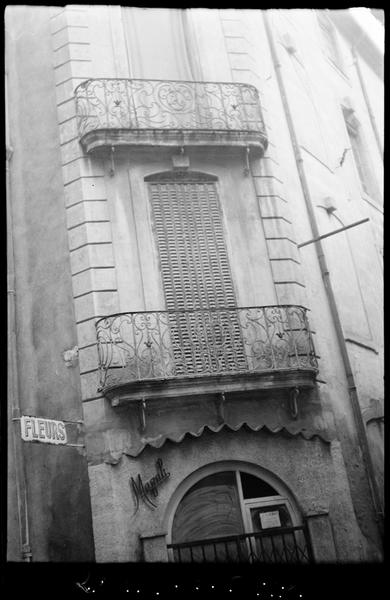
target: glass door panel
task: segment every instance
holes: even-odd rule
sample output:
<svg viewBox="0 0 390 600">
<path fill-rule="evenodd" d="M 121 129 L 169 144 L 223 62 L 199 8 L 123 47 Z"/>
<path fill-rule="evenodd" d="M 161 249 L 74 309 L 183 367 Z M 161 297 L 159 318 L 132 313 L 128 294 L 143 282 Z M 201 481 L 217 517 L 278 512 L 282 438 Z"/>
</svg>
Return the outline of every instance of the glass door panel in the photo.
<svg viewBox="0 0 390 600">
<path fill-rule="evenodd" d="M 175 515 L 172 531 L 172 542 L 182 546 L 175 549 L 175 560 L 182 562 L 235 562 L 246 559 L 244 555 L 245 549 L 243 541 L 239 540 L 236 536 L 244 533 L 244 529 L 234 472 L 225 472 L 212 475 L 199 482 L 188 491 L 181 502 Z"/>
<path fill-rule="evenodd" d="M 267 501 L 255 505 L 251 503 L 246 506 L 247 515 L 247 521 L 250 531 L 256 534 L 250 540 L 251 562 L 280 563 L 296 563 L 307 562 L 308 558 L 307 545 L 303 531 L 294 529 L 292 513 L 287 500 L 279 501 Z"/>
<path fill-rule="evenodd" d="M 199 481 L 187 491 L 176 510 L 172 527 L 172 543 L 168 546 L 175 562 L 248 562 L 271 563 L 306 563 L 311 561 L 309 541 L 306 537 L 306 531 L 288 498 L 277 494 L 275 489 L 267 483 L 248 474 L 243 474 L 238 471 L 225 471 L 212 474 Z"/>
<path fill-rule="evenodd" d="M 275 504 L 277 505 L 265 506 L 259 506 L 250 508 L 251 525 L 251 529 L 253 532 L 257 532 L 275 528 L 276 527 L 292 527 L 293 525 L 290 514 L 285 504 Z"/>
</svg>

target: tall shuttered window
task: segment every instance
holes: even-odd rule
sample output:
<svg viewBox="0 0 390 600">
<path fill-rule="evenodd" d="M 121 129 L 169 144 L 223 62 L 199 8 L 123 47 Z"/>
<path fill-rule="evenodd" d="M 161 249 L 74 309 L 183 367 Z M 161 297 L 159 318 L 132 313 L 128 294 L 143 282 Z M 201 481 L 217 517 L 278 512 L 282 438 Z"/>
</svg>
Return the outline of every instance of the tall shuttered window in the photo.
<svg viewBox="0 0 390 600">
<path fill-rule="evenodd" d="M 222 218 L 215 178 L 201 174 L 193 173 L 183 174 L 165 173 L 147 178 L 150 191 L 156 241 L 160 259 L 162 278 L 167 311 L 170 311 L 169 320 L 172 342 L 178 374 L 212 373 L 230 371 L 244 367 L 245 361 L 238 317 L 235 311 L 236 301 L 223 228 Z"/>
</svg>

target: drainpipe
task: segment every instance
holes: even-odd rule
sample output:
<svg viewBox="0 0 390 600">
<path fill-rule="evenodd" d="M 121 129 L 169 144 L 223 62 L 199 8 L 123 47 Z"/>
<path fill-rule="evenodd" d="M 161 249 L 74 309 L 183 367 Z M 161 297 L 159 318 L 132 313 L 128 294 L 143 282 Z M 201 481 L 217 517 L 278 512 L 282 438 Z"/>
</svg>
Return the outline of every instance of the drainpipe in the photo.
<svg viewBox="0 0 390 600">
<path fill-rule="evenodd" d="M 336 333 L 348 386 L 348 390 L 356 427 L 359 443 L 361 450 L 379 530 L 383 539 L 383 511 L 381 505 L 380 495 L 375 477 L 373 464 L 369 448 L 366 429 L 362 415 L 355 382 L 335 297 L 330 278 L 329 271 L 321 240 L 318 240 L 315 244 L 316 253 Z M 267 11 L 263 11 L 264 22 L 274 68 L 287 122 L 302 190 L 313 236 L 315 239 L 320 237 L 303 163 L 303 159 L 297 137 L 281 72 L 281 65 L 278 58 L 268 19 Z"/>
<path fill-rule="evenodd" d="M 30 543 L 27 490 L 23 450 L 20 432 L 20 409 L 18 383 L 18 372 L 16 338 L 15 282 L 14 253 L 13 226 L 10 175 L 10 162 L 13 150 L 9 142 L 9 118 L 7 86 L 8 80 L 8 73 L 6 69 L 5 74 L 6 118 L 6 185 L 7 229 L 7 282 L 8 328 L 8 397 L 10 417 L 12 421 L 12 428 L 9 432 L 12 440 L 15 468 L 20 547 L 22 561 L 31 562 L 32 558 Z"/>
<path fill-rule="evenodd" d="M 356 51 L 356 45 L 351 47 L 351 51 L 353 58 L 353 63 L 356 69 L 360 85 L 364 98 L 366 106 L 370 119 L 372 127 L 376 140 L 376 141 L 383 160 L 383 149 L 380 138 L 374 115 L 369 100 L 365 83 L 362 74 L 358 58 Z"/>
</svg>

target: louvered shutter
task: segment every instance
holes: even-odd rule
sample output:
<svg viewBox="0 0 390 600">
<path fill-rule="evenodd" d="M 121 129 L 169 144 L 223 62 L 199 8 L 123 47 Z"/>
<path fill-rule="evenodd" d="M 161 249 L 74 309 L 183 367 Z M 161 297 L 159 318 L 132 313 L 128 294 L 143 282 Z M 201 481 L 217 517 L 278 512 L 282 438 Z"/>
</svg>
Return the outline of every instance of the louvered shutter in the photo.
<svg viewBox="0 0 390 600">
<path fill-rule="evenodd" d="M 178 374 L 211 373 L 238 370 L 245 364 L 239 321 L 235 310 L 236 304 L 233 284 L 223 230 L 222 218 L 215 183 L 206 180 L 176 179 L 170 180 L 164 179 L 150 183 L 150 189 L 156 239 L 160 258 L 161 271 L 167 310 L 172 311 L 169 315 L 170 334 Z"/>
</svg>

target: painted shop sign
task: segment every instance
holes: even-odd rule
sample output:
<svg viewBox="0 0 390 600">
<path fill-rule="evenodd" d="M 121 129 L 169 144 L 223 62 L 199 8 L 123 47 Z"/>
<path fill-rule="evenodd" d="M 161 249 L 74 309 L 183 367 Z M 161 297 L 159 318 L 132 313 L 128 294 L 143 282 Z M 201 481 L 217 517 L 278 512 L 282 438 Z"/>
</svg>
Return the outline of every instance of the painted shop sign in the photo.
<svg viewBox="0 0 390 600">
<path fill-rule="evenodd" d="M 24 441 L 35 441 L 52 444 L 67 444 L 67 436 L 64 422 L 60 421 L 42 418 L 26 416 L 22 416 L 20 420 L 21 428 L 21 436 Z"/>
<path fill-rule="evenodd" d="M 157 506 L 152 500 L 158 496 L 158 488 L 164 480 L 170 477 L 170 473 L 165 470 L 162 459 L 160 457 L 156 462 L 156 475 L 154 476 L 144 483 L 139 473 L 136 479 L 131 476 L 130 485 L 135 498 L 136 506 L 135 511 L 137 511 L 139 507 L 140 498 L 147 505 L 152 507 L 153 509 Z"/>
</svg>

